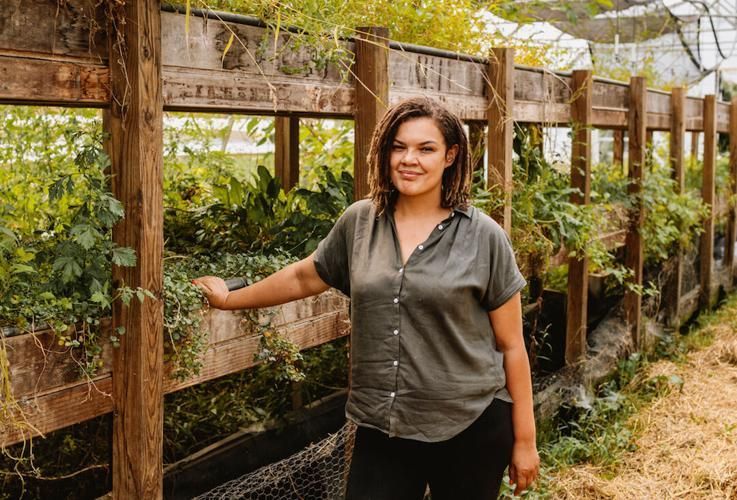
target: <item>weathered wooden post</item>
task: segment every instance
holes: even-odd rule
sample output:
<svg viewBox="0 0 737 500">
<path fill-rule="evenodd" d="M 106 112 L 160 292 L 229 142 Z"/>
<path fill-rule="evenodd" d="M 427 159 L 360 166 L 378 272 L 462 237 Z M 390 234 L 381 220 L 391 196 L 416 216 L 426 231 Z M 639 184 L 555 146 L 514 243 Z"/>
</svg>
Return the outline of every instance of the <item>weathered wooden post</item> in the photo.
<svg viewBox="0 0 737 500">
<path fill-rule="evenodd" d="M 573 72 L 571 80 L 573 99 L 571 105 L 572 129 L 571 187 L 578 191 L 571 193 L 571 203 L 582 205 L 590 203 L 591 165 L 591 143 L 593 79 L 592 70 L 578 70 Z M 585 255 L 569 256 L 567 315 L 566 342 L 565 359 L 567 364 L 571 364 L 581 359 L 586 353 L 588 286 L 588 260 Z"/>
<path fill-rule="evenodd" d="M 494 48 L 489 60 L 487 92 L 489 103 L 487 116 L 488 120 L 488 137 L 487 141 L 488 161 L 488 187 L 501 186 L 504 199 L 503 207 L 491 215 L 509 234 L 511 230 L 512 173 L 513 167 L 512 159 L 514 128 L 513 118 L 514 96 L 514 49 L 508 48 Z"/>
<path fill-rule="evenodd" d="M 725 249 L 725 265 L 726 269 L 729 274 L 729 282 L 730 286 L 735 286 L 735 275 L 734 271 L 735 263 L 734 255 L 735 251 L 735 240 L 737 237 L 737 209 L 732 202 L 737 195 L 737 96 L 731 100 L 729 119 L 729 142 L 730 182 L 731 186 L 727 228 L 727 239 Z"/>
<path fill-rule="evenodd" d="M 275 119 L 275 155 L 274 160 L 276 177 L 280 179 L 285 192 L 290 190 L 299 183 L 299 118 L 296 116 L 277 116 Z"/>
<path fill-rule="evenodd" d="M 136 251 L 137 263 L 135 267 L 113 267 L 114 286 L 142 287 L 152 292 L 156 299 L 146 298 L 142 303 L 134 299 L 127 307 L 116 301 L 112 317 L 113 329 L 124 326 L 125 332 L 113 359 L 113 449 L 112 462 L 114 499 L 153 499 L 162 498 L 163 446 L 163 303 L 161 299 L 163 276 L 163 184 L 162 173 L 163 151 L 163 106 L 161 71 L 160 2 L 156 0 L 129 0 L 124 4 L 125 22 L 118 21 L 122 45 L 113 45 L 110 57 L 113 97 L 104 125 L 110 136 L 109 144 L 112 166 L 114 195 L 124 204 L 125 218 L 113 229 L 113 238 L 118 245 L 130 247 Z M 110 38 L 117 40 L 114 32 Z"/>
<path fill-rule="evenodd" d="M 468 123 L 469 135 L 469 144 L 473 163 L 472 168 L 474 172 L 474 176 L 483 174 L 484 164 L 485 138 L 485 124 L 482 122 L 474 121 Z"/>
<path fill-rule="evenodd" d="M 613 163 L 616 165 L 622 166 L 624 161 L 624 130 L 613 130 Z"/>
<path fill-rule="evenodd" d="M 676 184 L 675 188 L 678 193 L 682 193 L 684 189 L 684 148 L 686 128 L 685 115 L 685 108 L 687 91 L 686 87 L 677 87 L 672 89 L 671 102 L 670 158 L 673 178 Z M 664 301 L 666 309 L 666 323 L 672 326 L 677 326 L 680 319 L 680 299 L 682 292 L 683 270 L 683 251 L 679 248 L 672 260 L 673 264 L 672 272 L 668 277 L 664 289 Z"/>
<path fill-rule="evenodd" d="M 628 194 L 636 198 L 630 212 L 626 236 L 625 257 L 625 265 L 633 272 L 632 284 L 637 287 L 642 287 L 643 261 L 643 250 L 642 231 L 644 220 L 642 201 L 640 197 L 643 179 L 643 168 L 646 157 L 646 111 L 647 91 L 645 78 L 637 76 L 630 79 L 630 95 L 628 115 L 628 135 L 629 143 Z M 641 336 L 641 294 L 636 290 L 626 290 L 624 297 L 624 307 L 625 319 L 632 337 L 634 345 L 638 351 L 645 345 Z"/>
<path fill-rule="evenodd" d="M 369 194 L 367 158 L 374 129 L 383 116 L 388 106 L 389 90 L 388 62 L 389 58 L 389 33 L 387 28 L 375 27 L 359 27 L 355 39 L 355 103 L 354 118 L 355 122 L 354 159 L 354 199 L 358 200 L 364 198 Z"/>
<path fill-rule="evenodd" d="M 704 99 L 703 117 L 704 135 L 704 152 L 702 190 L 702 199 L 708 207 L 708 215 L 704 223 L 704 230 L 700 238 L 700 292 L 699 303 L 701 308 L 711 308 L 711 283 L 713 268 L 714 231 L 715 173 L 717 131 L 716 112 L 716 99 L 714 95 L 707 95 Z"/>
<path fill-rule="evenodd" d="M 691 131 L 690 146 L 691 157 L 695 160 L 698 156 L 699 142 L 700 131 Z"/>
</svg>

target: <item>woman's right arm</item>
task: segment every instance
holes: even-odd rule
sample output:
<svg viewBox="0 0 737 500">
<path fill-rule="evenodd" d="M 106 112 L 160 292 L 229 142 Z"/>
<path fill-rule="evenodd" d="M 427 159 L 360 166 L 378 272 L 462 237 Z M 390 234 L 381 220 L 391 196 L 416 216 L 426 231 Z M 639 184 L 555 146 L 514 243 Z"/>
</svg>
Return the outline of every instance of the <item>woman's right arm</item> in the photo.
<svg viewBox="0 0 737 500">
<path fill-rule="evenodd" d="M 244 288 L 230 292 L 222 279 L 217 277 L 207 276 L 195 279 L 193 283 L 201 288 L 212 308 L 227 310 L 261 308 L 277 305 L 318 294 L 328 289 L 329 285 L 322 280 L 317 272 L 312 255 L 292 264 L 254 284 Z"/>
</svg>

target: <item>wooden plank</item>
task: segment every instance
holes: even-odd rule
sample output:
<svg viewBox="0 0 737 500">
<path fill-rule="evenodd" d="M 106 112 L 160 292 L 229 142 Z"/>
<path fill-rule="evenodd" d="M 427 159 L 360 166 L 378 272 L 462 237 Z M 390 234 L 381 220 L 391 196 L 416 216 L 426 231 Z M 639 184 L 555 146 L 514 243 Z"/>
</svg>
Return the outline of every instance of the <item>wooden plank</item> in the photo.
<svg viewBox="0 0 737 500">
<path fill-rule="evenodd" d="M 700 252 L 699 256 L 700 266 L 700 284 L 701 290 L 699 308 L 711 308 L 711 303 L 713 263 L 714 233 L 715 174 L 717 133 L 716 128 L 716 101 L 714 95 L 707 95 L 704 99 L 704 154 L 703 165 L 702 198 L 705 204 L 707 204 L 709 213 L 704 223 L 704 230 L 700 237 Z"/>
<path fill-rule="evenodd" d="M 36 430 L 12 428 L 0 434 L 0 446 L 8 446 L 65 427 L 79 423 L 112 411 L 112 378 L 108 375 L 94 380 L 94 386 L 84 382 L 63 387 L 55 391 L 35 397 L 25 398 L 19 401 L 20 409 L 23 413 L 23 418 Z M 20 415 L 14 415 L 10 418 L 18 418 Z"/>
<path fill-rule="evenodd" d="M 687 131 L 703 131 L 703 98 L 687 97 L 685 113 L 686 127 Z"/>
<path fill-rule="evenodd" d="M 484 97 L 486 84 L 485 79 L 485 65 L 475 62 L 423 54 L 397 49 L 390 49 L 389 57 L 390 92 L 405 90 L 426 92 L 430 95 L 456 95 Z"/>
<path fill-rule="evenodd" d="M 616 165 L 622 166 L 624 161 L 624 130 L 614 130 L 613 135 L 613 163 Z"/>
<path fill-rule="evenodd" d="M 648 113 L 646 119 L 646 126 L 649 131 L 655 130 L 662 131 L 669 131 L 671 123 L 671 114 L 664 114 Z"/>
<path fill-rule="evenodd" d="M 8 355 L 12 391 L 16 399 L 24 399 L 37 396 L 80 381 L 81 368 L 79 363 L 85 358 L 82 350 L 58 345 L 58 337 L 53 331 L 47 330 L 31 334 L 15 336 L 5 339 Z M 103 350 L 100 357 L 104 364 L 99 374 L 109 373 L 113 347 L 108 340 L 111 329 L 109 319 L 104 319 L 100 328 L 100 340 Z M 73 336 L 73 329 L 68 333 Z"/>
<path fill-rule="evenodd" d="M 89 387 L 86 381 L 77 381 L 35 394 L 22 396 L 17 392 L 14 379 L 14 391 L 29 422 L 44 434 L 112 411 L 112 382 L 110 368 L 111 359 L 107 354 L 104 358 L 105 363 L 95 381 L 95 387 Z M 333 292 L 332 296 L 323 297 L 320 303 L 307 300 L 285 305 L 285 316 L 314 307 L 313 311 L 322 311 L 318 315 L 281 325 L 276 331 L 304 349 L 325 343 L 347 335 L 350 328 L 348 317 L 347 301 Z M 240 336 L 228 336 L 224 341 L 212 341 L 218 337 L 216 330 L 209 330 L 210 346 L 203 357 L 203 369 L 200 374 L 184 381 L 166 378 L 163 389 L 167 393 L 255 366 L 254 355 L 259 349 L 259 336 L 240 329 Z M 37 359 L 43 355 L 30 334 L 12 339 L 19 344 L 25 344 L 24 351 Z M 0 434 L 0 445 L 6 446 L 31 436 L 27 432 L 25 437 L 17 430 Z M 238 322 L 243 322 L 243 314 L 219 311 L 225 315 L 230 316 Z M 325 312 L 321 309 L 331 302 L 341 304 L 340 308 Z M 19 389 L 30 384 L 24 381 L 19 383 Z M 66 366 L 70 366 L 70 359 L 65 357 Z M 167 367 L 165 372 L 170 373 L 173 368 Z M 44 331 L 35 335 L 44 336 Z M 279 321 L 277 317 L 273 316 L 275 322 Z M 212 323 L 205 320 L 205 325 Z"/>
<path fill-rule="evenodd" d="M 260 350 L 260 336 L 242 336 L 226 341 L 211 345 L 203 357 L 203 367 L 199 375 L 190 378 L 184 381 L 178 381 L 172 378 L 166 379 L 164 389 L 166 393 L 172 392 L 245 369 L 255 365 L 254 357 Z M 350 329 L 350 325 L 347 309 L 343 309 L 323 314 L 317 317 L 286 325 L 278 329 L 279 333 L 296 344 L 302 349 L 313 347 L 347 335 Z"/>
<path fill-rule="evenodd" d="M 252 75 L 234 71 L 172 67 L 163 67 L 163 81 L 164 103 L 167 110 L 235 112 L 247 112 L 265 114 L 284 112 L 326 116 L 349 117 L 353 115 L 355 98 L 355 89 L 345 84 L 336 85 L 315 80 L 304 81 L 294 77 L 269 77 L 269 81 Z"/>
<path fill-rule="evenodd" d="M 188 31 L 186 27 L 186 16 L 178 13 L 161 12 L 162 34 L 162 61 L 165 68 L 183 68 L 205 70 L 225 71 L 231 75 L 250 76 L 249 81 L 266 83 L 276 77 L 299 82 L 309 82 L 326 84 L 332 88 L 343 82 L 352 87 L 353 79 L 343 66 L 319 59 L 314 51 L 301 42 L 300 37 L 282 29 L 277 37 L 264 28 L 223 21 L 214 16 L 208 18 L 190 17 Z M 354 48 L 352 42 L 339 41 L 335 49 L 351 53 Z M 232 38 L 231 46 L 225 50 Z"/>
<path fill-rule="evenodd" d="M 607 81 L 600 81 L 595 78 L 593 86 L 592 105 L 594 108 L 619 109 L 626 110 L 629 103 L 629 88 L 626 83 L 614 83 Z"/>
<path fill-rule="evenodd" d="M 622 130 L 627 128 L 627 111 L 625 110 L 596 108 L 595 106 L 592 110 L 592 125 L 597 128 L 606 129 L 618 129 Z"/>
<path fill-rule="evenodd" d="M 118 24 L 125 48 L 124 57 L 113 58 L 112 73 L 113 100 L 107 124 L 111 135 L 113 191 L 125 208 L 125 218 L 113 229 L 113 239 L 119 245 L 136 250 L 137 264 L 134 268 L 113 267 L 113 286 L 123 284 L 134 288 L 141 287 L 150 291 L 157 299 L 146 298 L 143 303 L 134 300 L 126 307 L 118 301 L 113 305 L 112 328 L 124 327 L 126 332 L 114 353 L 112 382 L 113 388 L 113 444 L 112 467 L 114 499 L 143 498 L 162 498 L 163 422 L 163 304 L 160 299 L 163 285 L 163 103 L 161 82 L 160 5 L 159 0 L 128 0 L 124 6 L 125 22 Z"/>
<path fill-rule="evenodd" d="M 486 120 L 488 103 L 486 97 L 482 95 L 474 96 L 468 96 L 460 94 L 447 94 L 435 91 L 423 91 L 399 88 L 390 90 L 389 99 L 390 106 L 402 100 L 415 97 L 427 97 L 438 101 L 451 110 L 462 120 Z"/>
<path fill-rule="evenodd" d="M 107 67 L 86 62 L 81 63 L 13 57 L 6 55 L 0 55 L 0 104 L 23 104 L 72 105 L 92 107 L 105 106 L 110 102 L 110 73 Z"/>
<path fill-rule="evenodd" d="M 487 135 L 488 172 L 487 185 L 490 189 L 495 186 L 500 187 L 504 197 L 503 207 L 495 213 L 490 215 L 510 234 L 511 230 L 512 174 L 513 161 L 512 156 L 514 129 L 513 123 L 515 96 L 514 68 L 513 64 L 514 56 L 514 49 L 508 48 L 493 48 L 488 68 L 489 97 Z"/>
<path fill-rule="evenodd" d="M 548 126 L 559 125 L 568 126 L 571 119 L 570 108 L 570 104 L 566 103 L 553 103 L 522 101 L 515 101 L 513 111 L 513 121 L 520 123 L 539 123 Z"/>
<path fill-rule="evenodd" d="M 685 186 L 684 163 L 685 136 L 686 132 L 685 111 L 687 89 L 683 87 L 672 88 L 672 119 L 670 135 L 670 160 L 673 178 L 675 182 L 676 193 L 682 193 Z M 666 323 L 671 326 L 677 326 L 680 315 L 680 298 L 682 294 L 683 282 L 683 251 L 679 248 L 672 260 L 672 268 L 666 279 L 663 294 L 663 300 L 666 313 Z"/>
<path fill-rule="evenodd" d="M 56 344 L 57 337 L 50 329 L 33 333 L 6 338 L 10 368 L 10 378 L 14 396 L 18 399 L 33 397 L 57 390 L 61 387 L 82 382 L 78 361 L 83 354 Z M 218 345 L 246 336 L 258 336 L 265 326 L 285 332 L 294 330 L 296 325 L 322 322 L 322 316 L 332 316 L 337 311 L 344 313 L 349 305 L 344 296 L 334 292 L 326 292 L 317 296 L 274 307 L 255 310 L 232 311 L 208 310 L 202 319 L 201 327 L 206 333 L 210 345 Z M 111 333 L 110 318 L 102 319 L 99 334 L 102 339 L 103 351 L 100 356 L 102 364 L 97 371 L 98 378 L 109 375 L 112 370 L 113 349 L 110 343 L 104 341 Z"/>
<path fill-rule="evenodd" d="M 376 27 L 357 28 L 357 35 L 355 39 L 355 63 L 354 67 L 355 81 L 355 115 L 354 164 L 354 199 L 359 200 L 368 196 L 370 192 L 368 181 L 369 176 L 367 158 L 373 133 L 376 127 L 386 111 L 389 100 L 388 49 L 388 29 Z"/>
<path fill-rule="evenodd" d="M 646 158 L 646 101 L 647 91 L 644 77 L 632 77 L 630 84 L 629 124 L 628 133 L 629 145 L 628 194 L 637 197 L 630 211 L 625 250 L 625 264 L 633 273 L 632 283 L 636 286 L 642 286 L 643 260 L 643 252 L 642 229 L 644 221 L 643 207 L 639 195 L 642 189 L 644 165 Z M 636 349 L 640 350 L 644 345 L 641 330 L 642 324 L 641 295 L 631 290 L 625 290 L 624 305 L 625 319 Z"/>
<path fill-rule="evenodd" d="M 579 70 L 573 72 L 571 80 L 573 101 L 571 105 L 572 129 L 571 186 L 574 190 L 570 197 L 572 203 L 580 205 L 590 204 L 591 167 L 592 77 L 592 70 Z M 574 364 L 583 358 L 586 353 L 587 313 L 588 295 L 588 259 L 584 256 L 571 256 L 569 260 L 565 360 L 567 364 Z"/>
<path fill-rule="evenodd" d="M 514 82 L 514 101 L 527 101 L 543 103 L 556 103 L 570 105 L 571 99 L 571 84 L 570 77 L 562 75 L 540 68 L 533 68 L 513 67 L 511 71 Z M 493 56 L 490 62 L 493 63 Z"/>
<path fill-rule="evenodd" d="M 737 237 L 737 209 L 733 204 L 729 204 L 729 210 L 727 220 L 727 239 L 725 249 L 725 266 L 729 279 L 729 288 L 735 285 L 735 271 L 734 273 L 735 261 L 734 257 L 735 249 L 735 241 Z M 729 154 L 731 194 L 732 197 L 737 196 L 737 97 L 732 99 L 730 107 L 729 132 Z"/>
<path fill-rule="evenodd" d="M 646 100 L 647 100 L 646 107 L 647 114 L 657 114 L 670 115 L 671 111 L 671 95 L 668 93 L 652 89 L 648 89 Z"/>
<path fill-rule="evenodd" d="M 717 115 L 717 132 L 721 133 L 730 134 L 731 113 L 732 105 L 729 103 L 718 101 L 716 105 L 717 107 L 716 111 Z"/>
<path fill-rule="evenodd" d="M 299 118 L 295 116 L 276 116 L 275 121 L 275 169 L 276 175 L 280 180 L 285 191 L 289 191 L 299 183 L 300 166 L 299 159 Z"/>
<path fill-rule="evenodd" d="M 8 51 L 24 53 L 30 57 L 37 55 L 47 58 L 48 56 L 65 57 L 101 63 L 107 60 L 106 30 L 106 5 L 92 0 L 67 0 L 60 2 L 45 0 L 23 0 L 25 1 L 4 2 L 0 14 L 0 54 Z"/>
</svg>

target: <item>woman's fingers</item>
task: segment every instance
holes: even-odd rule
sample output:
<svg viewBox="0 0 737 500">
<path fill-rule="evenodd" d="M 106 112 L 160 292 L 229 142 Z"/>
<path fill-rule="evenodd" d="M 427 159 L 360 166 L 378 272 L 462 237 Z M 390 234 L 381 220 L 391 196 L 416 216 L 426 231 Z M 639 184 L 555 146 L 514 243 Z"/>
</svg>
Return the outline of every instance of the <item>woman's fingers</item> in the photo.
<svg viewBox="0 0 737 500">
<path fill-rule="evenodd" d="M 224 304 L 228 294 L 228 288 L 224 281 L 220 278 L 213 276 L 205 276 L 194 279 L 192 283 L 200 288 L 208 302 L 212 307 L 219 308 Z"/>
</svg>

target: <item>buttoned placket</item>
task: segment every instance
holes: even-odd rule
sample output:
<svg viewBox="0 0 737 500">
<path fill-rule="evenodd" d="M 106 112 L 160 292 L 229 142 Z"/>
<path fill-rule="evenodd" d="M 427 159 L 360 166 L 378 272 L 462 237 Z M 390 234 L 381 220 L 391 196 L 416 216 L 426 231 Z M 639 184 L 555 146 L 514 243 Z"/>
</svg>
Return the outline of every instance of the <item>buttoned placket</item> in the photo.
<svg viewBox="0 0 737 500">
<path fill-rule="evenodd" d="M 389 216 L 390 223 L 394 240 L 395 252 L 399 264 L 392 288 L 394 297 L 393 299 L 395 320 L 391 334 L 396 338 L 395 347 L 395 357 L 391 364 L 394 368 L 394 379 L 393 390 L 389 392 L 388 396 L 391 400 L 387 417 L 389 436 L 393 435 L 392 428 L 392 410 L 398 394 L 399 388 L 399 375 L 400 365 L 401 343 L 400 333 L 401 331 L 401 296 L 407 267 L 413 260 L 415 254 L 423 252 L 427 248 L 436 243 L 441 236 L 443 232 L 450 224 L 455 214 L 453 210 L 449 216 L 436 226 L 425 241 L 417 246 L 415 250 L 410 255 L 406 263 L 402 266 L 401 253 L 396 227 L 393 216 Z"/>
</svg>

